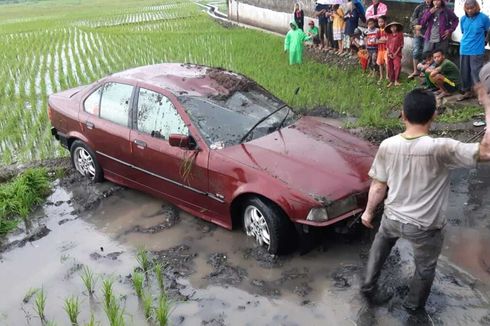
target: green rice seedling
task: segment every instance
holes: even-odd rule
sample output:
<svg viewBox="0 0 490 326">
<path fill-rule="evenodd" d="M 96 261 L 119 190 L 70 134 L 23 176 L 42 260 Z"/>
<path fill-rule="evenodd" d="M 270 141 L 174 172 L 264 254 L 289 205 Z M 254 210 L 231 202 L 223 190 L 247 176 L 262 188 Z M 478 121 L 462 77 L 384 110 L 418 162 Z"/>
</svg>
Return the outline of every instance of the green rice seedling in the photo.
<svg viewBox="0 0 490 326">
<path fill-rule="evenodd" d="M 158 304 L 155 309 L 155 317 L 156 321 L 159 326 L 167 326 L 169 321 L 170 312 L 171 306 L 167 296 L 163 294 L 159 296 Z"/>
<path fill-rule="evenodd" d="M 47 298 L 44 289 L 39 289 L 41 290 L 37 292 L 34 305 L 34 308 L 36 312 L 42 323 L 46 322 L 45 310 L 46 306 L 46 300 Z"/>
<path fill-rule="evenodd" d="M 78 317 L 80 313 L 80 306 L 78 297 L 70 297 L 65 299 L 64 305 L 64 309 L 65 311 L 68 315 L 71 325 L 74 326 L 78 325 Z"/>
<path fill-rule="evenodd" d="M 81 278 L 84 285 L 88 293 L 90 297 L 94 294 L 96 281 L 97 281 L 96 277 L 92 271 L 86 266 L 84 266 L 82 271 Z"/>
<path fill-rule="evenodd" d="M 46 322 L 45 325 L 46 326 L 55 326 L 57 325 L 55 321 L 51 320 L 50 320 Z"/>
<path fill-rule="evenodd" d="M 109 323 L 110 326 L 124 326 L 125 324 L 124 315 L 124 311 L 120 306 L 116 299 L 113 297 L 110 301 L 110 302 L 109 306 L 105 307 L 104 309 L 106 313 Z"/>
<path fill-rule="evenodd" d="M 132 275 L 132 280 L 135 291 L 138 298 L 140 299 L 142 298 L 144 282 L 144 278 L 145 278 L 143 274 L 138 272 L 133 272 Z"/>
<path fill-rule="evenodd" d="M 37 294 L 40 289 L 38 288 L 30 288 L 26 293 L 23 299 L 23 303 L 27 304 L 31 299 L 33 296 Z"/>
<path fill-rule="evenodd" d="M 148 272 L 151 267 L 151 263 L 149 257 L 148 251 L 143 248 L 139 248 L 137 252 L 136 259 L 138 263 L 140 268 L 142 269 L 145 274 Z"/>
<path fill-rule="evenodd" d="M 143 309 L 144 315 L 147 320 L 150 320 L 152 314 L 153 308 L 153 300 L 152 296 L 149 292 L 145 291 L 143 294 L 142 299 Z"/>
<path fill-rule="evenodd" d="M 162 292 L 165 291 L 164 282 L 163 272 L 163 268 L 161 263 L 156 263 L 154 268 L 155 270 L 156 277 L 157 281 L 159 287 Z"/>
<path fill-rule="evenodd" d="M 114 301 L 113 286 L 113 280 L 111 279 L 104 279 L 102 284 L 102 288 L 104 300 L 104 306 L 107 310 L 111 305 L 112 301 Z"/>
<path fill-rule="evenodd" d="M 89 322 L 84 325 L 86 326 L 94 326 L 96 325 L 95 318 L 93 314 L 92 313 L 89 321 Z"/>
</svg>

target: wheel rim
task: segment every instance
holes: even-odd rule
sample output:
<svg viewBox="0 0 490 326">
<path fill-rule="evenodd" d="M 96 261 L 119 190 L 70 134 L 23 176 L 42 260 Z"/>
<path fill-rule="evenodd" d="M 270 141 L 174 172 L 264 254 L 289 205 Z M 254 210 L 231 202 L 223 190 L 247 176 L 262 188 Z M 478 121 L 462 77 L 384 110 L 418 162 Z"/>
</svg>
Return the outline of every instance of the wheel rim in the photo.
<svg viewBox="0 0 490 326">
<path fill-rule="evenodd" d="M 265 218 L 261 211 L 257 207 L 253 206 L 249 206 L 245 209 L 244 216 L 244 223 L 246 234 L 251 237 L 255 238 L 256 242 L 261 246 L 266 245 L 264 246 L 270 247 L 270 234 L 268 226 Z"/>
<path fill-rule="evenodd" d="M 87 177 L 94 181 L 96 168 L 95 167 L 95 163 L 92 157 L 88 151 L 82 147 L 76 147 L 74 154 L 74 161 L 75 167 L 80 174 Z"/>
</svg>

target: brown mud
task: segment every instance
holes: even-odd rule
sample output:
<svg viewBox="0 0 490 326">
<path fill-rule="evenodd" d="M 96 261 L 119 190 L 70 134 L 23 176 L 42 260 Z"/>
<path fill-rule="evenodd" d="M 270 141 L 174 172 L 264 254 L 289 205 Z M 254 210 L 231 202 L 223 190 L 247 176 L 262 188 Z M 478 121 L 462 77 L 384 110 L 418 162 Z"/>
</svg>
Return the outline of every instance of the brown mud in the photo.
<svg viewBox="0 0 490 326">
<path fill-rule="evenodd" d="M 415 321 L 401 307 L 413 269 L 411 250 L 408 243 L 400 241 L 387 261 L 381 276 L 381 284 L 394 290 L 395 296 L 385 305 L 374 307 L 367 305 L 358 293 L 369 246 L 369 237 L 348 237 L 328 231 L 321 233 L 321 242 L 302 255 L 298 252 L 279 257 L 269 255 L 240 231 L 228 231 L 188 215 L 155 198 L 105 182 L 94 185 L 71 171 L 67 175 L 54 183 L 54 191 L 45 204 L 33 213 L 33 229 L 42 230 L 37 237 L 24 241 L 27 237 L 21 233 L 11 235 L 2 251 L 0 261 L 0 325 L 39 324 L 33 305 L 34 298 L 25 298 L 30 289 L 42 287 L 47 294 L 47 317 L 61 324 L 68 323 L 62 301 L 72 294 L 81 298 L 81 321 L 86 322 L 92 313 L 105 326 L 107 319 L 102 308 L 101 279 L 111 277 L 115 282 L 115 291 L 121 298 L 129 324 L 145 324 L 141 307 L 134 293 L 129 275 L 136 266 L 135 251 L 143 247 L 149 250 L 152 258 L 164 266 L 165 288 L 173 303 L 171 322 L 175 325 L 323 325 L 325 321 L 337 325 L 410 325 Z M 444 251 L 440 261 L 434 286 L 428 302 L 426 324 L 447 325 L 486 325 L 490 319 L 490 257 L 487 249 L 490 242 L 490 203 L 484 199 L 489 198 L 490 166 L 482 165 L 478 169 L 454 171 Z M 79 274 L 86 265 L 101 277 L 98 281 L 95 299 L 90 299 L 83 287 Z M 154 283 L 149 289 L 156 296 Z"/>
</svg>

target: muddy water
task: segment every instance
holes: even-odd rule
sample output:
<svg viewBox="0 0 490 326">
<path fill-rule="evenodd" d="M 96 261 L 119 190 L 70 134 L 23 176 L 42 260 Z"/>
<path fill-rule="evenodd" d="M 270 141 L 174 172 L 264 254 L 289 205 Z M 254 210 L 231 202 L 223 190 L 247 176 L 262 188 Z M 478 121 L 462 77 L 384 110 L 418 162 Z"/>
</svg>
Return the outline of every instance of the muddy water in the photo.
<svg viewBox="0 0 490 326">
<path fill-rule="evenodd" d="M 413 324 L 401 306 L 413 268 L 410 246 L 402 240 L 392 252 L 381 278 L 381 283 L 394 289 L 395 297 L 386 305 L 370 309 L 357 294 L 369 244 L 361 239 L 350 239 L 325 232 L 321 244 L 305 255 L 294 254 L 284 257 L 272 257 L 255 248 L 254 243 L 238 231 L 231 232 L 202 221 L 177 210 L 160 200 L 126 189 L 119 190 L 109 183 L 94 186 L 74 178 L 57 186 L 45 206 L 35 213 L 51 231 L 43 238 L 2 253 L 0 270 L 0 325 L 40 324 L 33 307 L 33 299 L 23 304 L 24 297 L 30 288 L 43 288 L 47 294 L 47 317 L 61 325 L 69 323 L 62 307 L 64 298 L 77 294 L 81 299 L 82 313 L 79 320 L 86 322 L 92 312 L 103 325 L 108 323 L 101 305 L 100 279 L 95 299 L 88 299 L 79 276 L 82 266 L 88 266 L 103 278 L 112 277 L 115 281 L 115 290 L 125 308 L 128 324 L 140 325 L 146 323 L 127 276 L 136 267 L 135 250 L 143 246 L 151 251 L 154 257 L 169 264 L 165 273 L 168 292 L 175 303 L 171 318 L 174 325 L 393 325 Z M 490 323 L 490 285 L 488 252 L 490 224 L 490 166 L 483 166 L 473 171 L 457 171 L 454 176 L 448 216 L 449 220 L 444 251 L 441 258 L 433 290 L 428 302 L 429 324 L 448 325 L 476 325 Z M 9 240 L 22 239 L 21 233 Z"/>
</svg>

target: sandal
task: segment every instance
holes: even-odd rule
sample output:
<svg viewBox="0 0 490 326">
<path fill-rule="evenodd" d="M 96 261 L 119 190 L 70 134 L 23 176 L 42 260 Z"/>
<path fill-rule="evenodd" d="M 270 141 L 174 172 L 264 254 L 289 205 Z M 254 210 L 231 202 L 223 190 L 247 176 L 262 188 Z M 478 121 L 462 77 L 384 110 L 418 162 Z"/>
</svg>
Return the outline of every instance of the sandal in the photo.
<svg viewBox="0 0 490 326">
<path fill-rule="evenodd" d="M 418 72 L 414 72 L 407 77 L 409 80 L 410 80 L 414 78 L 420 74 Z"/>
<path fill-rule="evenodd" d="M 482 127 L 486 126 L 486 122 L 484 121 L 474 121 L 473 124 L 474 127 Z"/>
</svg>

